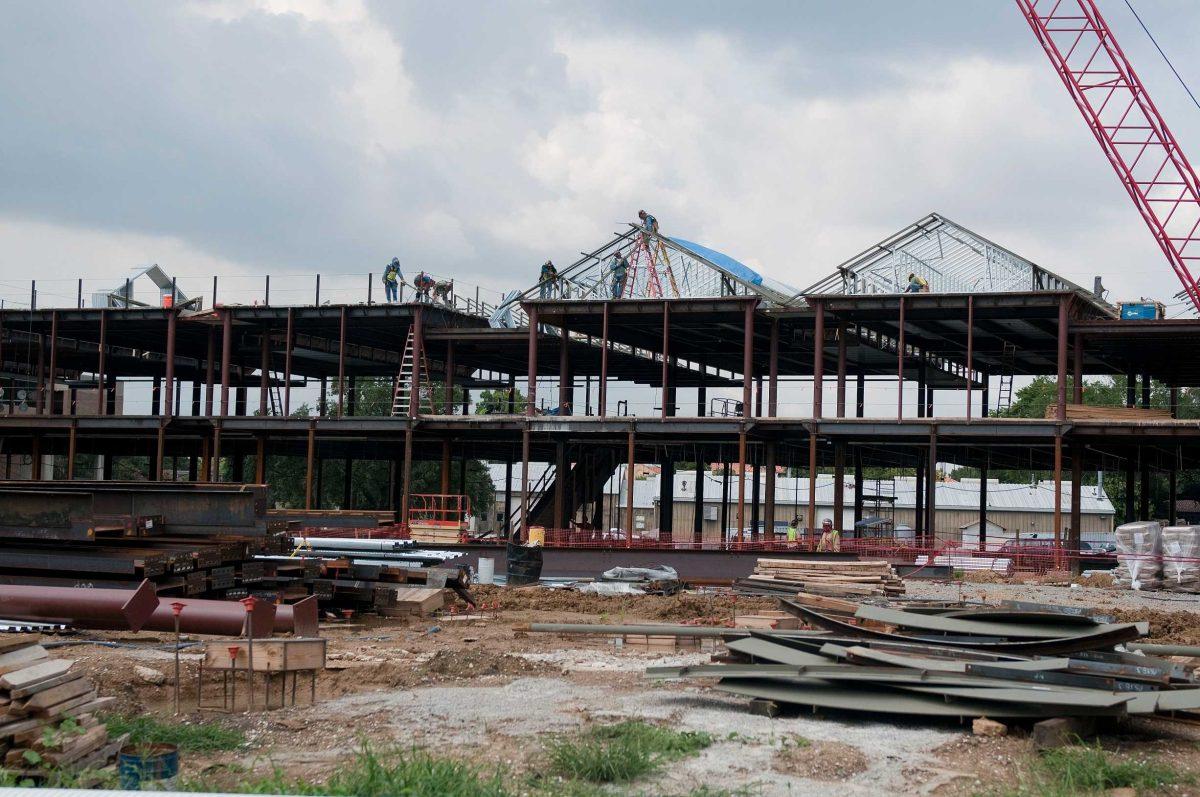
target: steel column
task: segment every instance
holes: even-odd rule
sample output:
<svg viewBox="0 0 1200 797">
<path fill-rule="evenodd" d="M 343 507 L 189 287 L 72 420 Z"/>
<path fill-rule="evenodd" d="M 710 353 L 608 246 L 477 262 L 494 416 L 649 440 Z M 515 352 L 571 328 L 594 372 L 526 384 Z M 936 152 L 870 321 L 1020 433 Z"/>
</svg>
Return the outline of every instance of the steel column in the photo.
<svg viewBox="0 0 1200 797">
<path fill-rule="evenodd" d="M 772 319 L 770 331 L 769 350 L 768 393 L 768 416 L 773 418 L 778 416 L 778 382 L 779 338 L 779 319 Z"/>
<path fill-rule="evenodd" d="M 610 303 L 604 302 L 602 309 L 602 335 L 601 358 L 601 368 L 598 389 L 598 415 L 605 418 L 607 414 L 607 406 L 608 358 L 610 345 L 609 336 L 609 325 Z"/>
<path fill-rule="evenodd" d="M 1178 523 L 1177 508 L 1176 504 L 1178 499 L 1177 490 L 1177 473 L 1179 458 L 1179 447 L 1175 446 L 1172 452 L 1172 461 L 1168 470 L 1168 498 L 1169 506 L 1168 513 L 1169 525 L 1175 525 Z"/>
<path fill-rule="evenodd" d="M 900 295 L 899 300 L 897 355 L 898 388 L 897 409 L 897 421 L 903 420 L 904 365 L 905 355 L 905 309 L 906 303 L 904 297 Z"/>
<path fill-rule="evenodd" d="M 221 371 L 220 413 L 223 417 L 229 415 L 229 395 L 230 369 L 232 353 L 232 311 L 226 307 L 222 312 L 222 338 Z"/>
<path fill-rule="evenodd" d="M 967 380 L 966 395 L 966 417 L 969 421 L 972 416 L 972 392 L 974 377 L 973 363 L 974 355 L 974 316 L 973 295 L 969 295 L 967 302 L 967 331 L 966 354 L 966 376 Z"/>
<path fill-rule="evenodd" d="M 1070 568 L 1075 575 L 1081 571 L 1081 562 L 1077 554 L 1081 547 L 1081 525 L 1082 521 L 1081 506 L 1081 501 L 1083 470 L 1083 453 L 1080 446 L 1075 445 L 1071 447 L 1071 463 L 1072 477 L 1070 496 L 1070 524 L 1067 537 L 1067 548 L 1071 553 Z"/>
<path fill-rule="evenodd" d="M 980 468 L 979 515 L 979 534 L 978 547 L 980 551 L 986 550 L 988 509 L 987 502 L 987 494 L 990 458 L 986 451 Z"/>
<path fill-rule="evenodd" d="M 825 326 L 824 303 L 817 301 L 815 305 L 813 371 L 813 403 L 812 414 L 814 419 L 820 419 L 823 415 L 823 364 L 824 330 Z"/>
<path fill-rule="evenodd" d="M 1074 337 L 1073 354 L 1073 394 L 1072 401 L 1076 404 L 1083 404 L 1084 383 L 1083 382 L 1083 336 L 1077 332 Z"/>
<path fill-rule="evenodd" d="M 1059 302 L 1058 313 L 1057 348 L 1056 360 L 1057 370 L 1056 401 L 1057 417 L 1060 421 L 1065 419 L 1067 367 L 1068 301 L 1065 297 Z"/>
<path fill-rule="evenodd" d="M 665 419 L 668 415 L 674 413 L 668 413 L 668 404 L 670 373 L 670 360 L 669 356 L 670 346 L 670 302 L 664 300 L 663 304 L 662 327 L 662 357 L 661 380 L 661 418 Z"/>
<path fill-rule="evenodd" d="M 408 495 L 407 489 L 411 474 L 411 441 L 412 419 L 416 417 L 420 408 L 421 372 L 421 365 L 425 358 L 424 347 L 424 309 L 418 306 L 414 311 L 413 324 L 413 358 L 409 397 L 408 416 L 410 420 L 407 430 L 406 446 L 409 446 L 409 452 L 406 456 L 405 498 L 406 502 L 401 510 L 407 523 L 408 511 L 407 501 Z"/>
<path fill-rule="evenodd" d="M 259 416 L 268 416 L 268 411 L 270 357 L 270 347 L 269 332 L 264 328 L 260 343 L 260 391 Z"/>
<path fill-rule="evenodd" d="M 844 531 L 844 487 L 845 453 L 844 443 L 839 442 L 834 444 L 834 527 L 839 533 Z"/>
<path fill-rule="evenodd" d="M 846 326 L 845 322 L 839 322 L 837 329 L 838 340 L 837 357 L 836 400 L 836 417 L 844 418 L 846 414 L 846 388 L 847 366 L 847 351 Z"/>
<path fill-rule="evenodd" d="M 626 482 L 626 506 L 625 523 L 626 547 L 631 547 L 634 523 L 634 502 L 633 498 L 635 477 L 635 429 L 631 423 L 627 435 L 627 459 Z"/>
<path fill-rule="evenodd" d="M 47 414 L 55 415 L 54 405 L 54 388 L 57 376 L 57 354 L 58 332 L 58 311 L 51 311 L 51 327 L 49 347 L 49 367 L 47 397 L 45 405 Z"/>
<path fill-rule="evenodd" d="M 753 373 L 753 345 L 754 323 L 754 305 L 747 301 L 744 312 L 743 351 L 743 417 L 750 417 L 751 409 L 751 398 Z"/>
<path fill-rule="evenodd" d="M 737 540 L 739 544 L 744 542 L 745 524 L 745 486 L 746 464 L 747 436 L 744 427 L 738 434 L 738 466 L 737 471 L 738 484 L 736 517 L 738 526 L 737 533 Z"/>
<path fill-rule="evenodd" d="M 66 468 L 66 480 L 74 480 L 75 463 L 77 444 L 77 421 L 72 420 L 69 430 L 67 459 Z"/>
<path fill-rule="evenodd" d="M 522 431 L 522 474 L 521 479 L 520 522 L 513 530 L 512 538 L 517 541 L 528 537 L 530 501 L 530 485 L 529 472 L 531 449 L 530 429 L 527 424 Z"/>
<path fill-rule="evenodd" d="M 107 309 L 101 309 L 99 315 L 99 331 L 97 377 L 98 389 L 98 414 L 102 416 L 107 414 L 108 393 L 106 381 L 107 377 L 106 371 L 107 357 Z"/>
<path fill-rule="evenodd" d="M 345 359 L 347 324 L 347 309 L 345 305 L 340 308 L 339 321 L 338 374 L 338 403 L 337 418 L 343 417 L 345 400 Z M 424 352 L 414 351 L 414 359 L 413 372 L 415 381 L 420 370 L 421 356 Z M 410 399 L 410 411 L 419 401 L 419 395 L 415 387 Z M 418 309 L 417 316 L 422 312 Z M 419 332 L 414 338 L 419 337 Z"/>
<path fill-rule="evenodd" d="M 283 411 L 285 417 L 290 416 L 290 402 L 294 332 L 294 308 L 288 308 L 287 313 L 286 328 L 284 376 Z"/>
<path fill-rule="evenodd" d="M 565 326 L 560 328 L 560 337 L 558 371 L 559 382 L 558 391 L 558 411 L 560 415 L 573 415 L 573 375 L 571 369 L 569 355 L 569 331 Z M 572 405 L 568 410 L 567 405 Z"/>
<path fill-rule="evenodd" d="M 456 368 L 455 357 L 455 340 L 449 340 L 446 344 L 446 355 L 442 413 L 446 415 L 454 415 L 455 372 Z"/>
<path fill-rule="evenodd" d="M 305 509 L 310 511 L 313 507 L 313 491 L 316 438 L 315 420 L 310 420 L 308 425 L 307 438 L 306 463 L 305 490 Z"/>
<path fill-rule="evenodd" d="M 764 443 L 765 494 L 764 517 L 764 528 L 767 541 L 773 541 L 775 534 L 775 522 L 776 508 L 775 503 L 776 481 L 776 442 L 771 440 Z"/>
<path fill-rule="evenodd" d="M 927 481 L 928 496 L 926 502 L 926 513 L 928 533 L 928 544 L 935 545 L 937 537 L 936 490 L 937 485 L 938 433 L 936 424 L 931 424 L 929 435 L 929 471 Z"/>
<path fill-rule="evenodd" d="M 411 500 L 411 488 L 413 465 L 413 447 L 414 423 L 411 417 L 406 422 L 404 444 L 404 454 L 402 474 L 401 506 L 400 511 L 402 524 L 407 528 L 409 521 L 409 515 Z M 414 371 L 416 367 L 414 362 Z"/>
<path fill-rule="evenodd" d="M 1054 513 L 1053 517 L 1054 531 L 1054 538 L 1056 549 L 1056 559 L 1061 558 L 1062 532 L 1062 510 L 1061 506 L 1062 490 L 1063 445 L 1061 428 L 1055 433 L 1054 448 L 1054 469 L 1053 473 L 1054 487 Z M 1062 394 L 1063 385 L 1060 381 L 1060 397 Z M 1060 367 L 1060 375 L 1063 368 Z M 1057 564 L 1061 565 L 1060 560 Z"/>
<path fill-rule="evenodd" d="M 528 342 L 527 397 L 527 404 L 525 412 L 526 416 L 534 416 L 537 403 L 536 387 L 537 379 L 538 345 L 538 309 L 535 305 L 528 310 L 529 336 Z M 523 519 L 523 523 L 527 523 L 527 520 Z"/>
<path fill-rule="evenodd" d="M 811 536 L 815 534 L 816 508 L 817 457 L 817 428 L 814 422 L 809 429 L 809 447 L 808 502 L 806 523 L 808 535 Z"/>
<path fill-rule="evenodd" d="M 165 409 L 163 415 L 170 417 L 175 414 L 176 385 L 175 368 L 177 333 L 177 324 L 178 312 L 173 306 L 169 312 L 167 319 L 166 358 L 164 379 L 165 383 L 164 403 Z"/>
</svg>

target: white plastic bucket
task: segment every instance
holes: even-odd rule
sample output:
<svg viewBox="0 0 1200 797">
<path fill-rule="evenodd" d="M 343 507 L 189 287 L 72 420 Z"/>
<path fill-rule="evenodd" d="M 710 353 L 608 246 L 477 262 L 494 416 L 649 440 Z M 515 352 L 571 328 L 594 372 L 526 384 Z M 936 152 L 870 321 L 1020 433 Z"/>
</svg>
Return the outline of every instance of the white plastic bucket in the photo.
<svg viewBox="0 0 1200 797">
<path fill-rule="evenodd" d="M 494 558 L 480 557 L 478 560 L 478 566 L 477 571 L 479 584 L 494 584 Z"/>
</svg>

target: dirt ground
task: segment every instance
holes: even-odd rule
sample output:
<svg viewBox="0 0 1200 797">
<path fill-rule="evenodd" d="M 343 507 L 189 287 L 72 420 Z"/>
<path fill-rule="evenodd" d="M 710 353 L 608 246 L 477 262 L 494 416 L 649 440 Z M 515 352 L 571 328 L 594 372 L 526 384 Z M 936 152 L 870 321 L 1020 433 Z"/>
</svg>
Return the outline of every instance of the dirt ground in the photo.
<svg viewBox="0 0 1200 797">
<path fill-rule="evenodd" d="M 1020 785 L 1034 757 L 1022 733 L 997 739 L 975 737 L 958 722 L 898 722 L 852 715 L 789 715 L 773 718 L 748 713 L 745 700 L 715 692 L 696 682 L 649 682 L 642 675 L 647 665 L 707 662 L 713 649 L 653 653 L 615 646 L 608 638 L 522 633 L 514 628 L 536 621 L 731 623 L 733 615 L 773 607 L 774 600 L 694 593 L 667 597 L 604 597 L 538 588 L 482 588 L 478 595 L 486 605 L 500 603 L 478 620 L 423 618 L 409 621 L 368 617 L 322 627 L 329 641 L 329 669 L 318 677 L 316 703 L 310 706 L 307 681 L 300 679 L 297 707 L 252 712 L 194 711 L 198 654 L 183 654 L 184 721 L 215 721 L 242 729 L 248 738 L 244 750 L 183 756 L 184 776 L 202 779 L 211 791 L 231 787 L 251 773 L 282 767 L 290 776 L 321 780 L 367 740 L 378 748 L 396 744 L 506 768 L 515 775 L 544 769 L 543 742 L 553 734 L 576 731 L 591 723 L 640 718 L 683 730 L 706 731 L 717 738 L 712 746 L 614 794 L 685 794 L 704 788 L 755 794 L 930 794 L 963 797 Z M 121 713 L 171 716 L 173 655 L 154 647 L 170 642 L 169 635 L 87 634 L 91 638 L 120 641 L 122 648 L 70 644 L 54 654 L 75 659 L 96 679 L 103 694 L 117 696 Z M 1000 584 L 942 585 L 909 582 L 911 597 L 1021 598 L 1109 607 L 1123 619 L 1150 619 L 1155 640 L 1199 643 L 1197 605 L 1129 600 L 1129 594 L 1096 588 L 1022 587 L 1019 591 Z M 1143 724 L 1103 740 L 1122 755 L 1151 755 L 1200 774 L 1199 727 L 1147 727 Z M 203 689 L 206 704 L 221 704 L 220 683 L 209 677 Z M 162 686 L 148 684 L 136 666 L 154 668 L 168 677 Z M 1183 786 L 1170 794 L 1196 793 Z"/>
</svg>

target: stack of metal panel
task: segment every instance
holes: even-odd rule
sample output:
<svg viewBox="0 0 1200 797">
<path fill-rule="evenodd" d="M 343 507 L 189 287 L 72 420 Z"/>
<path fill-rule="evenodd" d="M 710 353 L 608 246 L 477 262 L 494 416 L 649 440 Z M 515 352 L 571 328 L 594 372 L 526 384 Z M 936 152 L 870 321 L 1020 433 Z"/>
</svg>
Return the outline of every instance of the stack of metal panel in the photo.
<svg viewBox="0 0 1200 797">
<path fill-rule="evenodd" d="M 892 608 L 860 605 L 849 618 L 786 600 L 780 604 L 822 632 L 754 632 L 726 643 L 730 653 L 725 663 L 690 667 L 651 667 L 647 673 L 653 678 L 716 677 L 716 690 L 794 706 L 929 716 L 1032 718 L 1200 712 L 1200 683 L 1185 669 L 1168 660 L 1122 652 L 1117 647 L 1149 633 L 1146 623 L 1114 623 L 1110 618 L 1049 607 Z"/>
<path fill-rule="evenodd" d="M 822 610 L 793 600 L 780 600 L 781 607 L 802 619 L 812 630 L 764 630 L 685 626 L 578 626 L 566 624 L 532 624 L 527 630 L 556 633 L 647 634 L 721 638 L 729 649 L 711 664 L 649 668 L 646 674 L 655 679 L 699 678 L 717 679 L 713 687 L 719 691 L 797 707 L 901 715 L 1040 719 L 1064 716 L 1188 715 L 1200 721 L 1200 683 L 1190 671 L 1167 659 L 1124 651 L 1121 646 L 1149 633 L 1148 623 L 1114 623 L 1113 618 L 1080 609 L 1011 602 L 997 606 L 961 605 L 912 602 L 902 609 L 821 598 Z"/>
</svg>

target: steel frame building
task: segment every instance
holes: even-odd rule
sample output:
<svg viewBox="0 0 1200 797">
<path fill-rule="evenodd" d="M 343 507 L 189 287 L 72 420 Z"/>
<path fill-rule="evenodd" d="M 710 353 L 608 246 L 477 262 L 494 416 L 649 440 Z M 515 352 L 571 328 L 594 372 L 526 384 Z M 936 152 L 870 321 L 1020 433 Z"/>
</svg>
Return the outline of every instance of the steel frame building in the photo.
<svg viewBox="0 0 1200 797">
<path fill-rule="evenodd" d="M 454 492 L 453 463 L 469 458 L 554 464 L 554 483 L 530 506 L 531 484 L 505 500 L 525 523 L 565 529 L 588 506 L 619 464 L 660 463 L 668 486 L 675 461 L 723 462 L 764 470 L 769 485 L 780 463 L 809 471 L 832 468 L 837 483 L 855 473 L 854 517 L 861 517 L 863 468 L 914 465 L 921 485 L 916 527 L 932 540 L 938 529 L 927 527 L 936 502 L 931 467 L 942 461 L 978 467 L 984 477 L 979 526 L 986 528 L 986 480 L 989 469 L 1017 467 L 1051 471 L 1059 490 L 1067 470 L 1074 495 L 1057 495 L 1054 530 L 1067 548 L 1078 548 L 1078 490 L 1084 470 L 1121 470 L 1126 475 L 1126 515 L 1148 515 L 1151 471 L 1167 473 L 1172 508 L 1177 474 L 1200 454 L 1200 422 L 1176 419 L 1068 419 L 1067 405 L 1082 403 L 1083 376 L 1126 375 L 1128 406 L 1149 404 L 1151 378 L 1170 386 L 1172 417 L 1179 388 L 1200 386 L 1194 354 L 1200 341 L 1200 320 L 1122 321 L 1104 300 L 934 214 L 841 267 L 831 278 L 789 297 L 776 287 L 757 295 L 748 281 L 695 280 L 714 294 L 607 299 L 588 291 L 583 297 L 519 298 L 526 322 L 515 328 L 491 326 L 485 314 L 427 303 L 284 306 L 225 306 L 199 312 L 180 308 L 73 307 L 0 310 L 0 376 L 31 382 L 36 398 L 30 412 L 0 414 L 0 465 L 25 455 L 37 480 L 46 454 L 65 457 L 68 479 L 80 454 L 150 457 L 153 478 L 163 478 L 166 458 L 183 458 L 191 481 L 217 480 L 226 457 L 235 481 L 264 482 L 268 456 L 304 457 L 306 509 L 318 509 L 313 477 L 322 459 L 379 459 L 394 463 L 389 509 L 405 521 L 415 460 L 440 460 L 443 492 Z M 357 415 L 353 398 L 357 379 L 396 379 L 410 331 L 417 358 L 426 357 L 430 372 L 412 368 L 410 389 L 417 395 L 423 378 L 467 391 L 462 405 L 425 408 L 411 401 L 406 417 Z M 1043 420 L 989 417 L 993 376 L 1055 376 L 1058 386 L 1054 416 Z M 738 529 L 774 528 L 773 488 L 760 501 L 740 479 L 724 510 Z M 661 389 L 663 400 L 652 416 L 620 415 L 608 392 L 615 380 Z M 116 385 L 128 377 L 155 380 L 155 412 L 114 415 Z M 881 278 L 919 260 L 953 291 L 903 293 Z M 345 398 L 317 417 L 293 417 L 292 390 L 303 380 L 319 380 L 325 394 Z M 493 415 L 471 415 L 472 390 L 518 390 L 535 399 Z M 780 414 L 780 382 L 812 382 L 812 410 L 791 416 Z M 896 390 L 895 413 L 865 417 L 867 383 L 889 380 Z M 546 380 L 556 381 L 561 415 L 538 414 L 535 396 Z M 961 395 L 962 413 L 935 414 L 935 394 Z M 707 391 L 740 389 L 740 396 L 715 415 Z M 659 539 L 688 544 L 696 531 L 666 527 Z M 935 263 L 933 235 L 953 243 L 954 252 Z M 90 408 L 74 396 L 97 389 L 103 399 Z M 678 402 L 679 389 L 695 389 L 695 409 Z M 982 285 L 981 269 L 1000 262 L 995 280 Z M 659 500 L 667 519 L 674 499 L 667 486 Z M 632 511 L 624 531 L 632 541 Z"/>
</svg>

